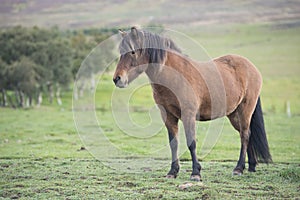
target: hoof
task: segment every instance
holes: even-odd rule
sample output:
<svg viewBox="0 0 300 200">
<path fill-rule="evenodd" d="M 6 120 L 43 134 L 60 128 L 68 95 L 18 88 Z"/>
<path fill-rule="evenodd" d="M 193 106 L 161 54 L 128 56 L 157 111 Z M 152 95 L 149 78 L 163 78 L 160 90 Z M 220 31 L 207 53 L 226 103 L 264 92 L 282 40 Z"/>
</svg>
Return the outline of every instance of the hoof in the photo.
<svg viewBox="0 0 300 200">
<path fill-rule="evenodd" d="M 238 169 L 234 169 L 236 170 L 233 170 L 232 175 L 233 175 L 236 176 L 234 175 L 240 176 L 244 173 L 240 170 Z"/>
<path fill-rule="evenodd" d="M 197 182 L 201 181 L 201 176 L 199 175 L 191 175 L 190 180 L 192 181 L 196 181 Z"/>
<path fill-rule="evenodd" d="M 170 179 L 175 179 L 176 177 L 176 175 L 169 174 L 165 176 L 167 177 L 165 178 Z"/>
<path fill-rule="evenodd" d="M 256 172 L 255 168 L 253 169 L 254 168 L 249 168 L 248 171 L 251 172 Z"/>
</svg>

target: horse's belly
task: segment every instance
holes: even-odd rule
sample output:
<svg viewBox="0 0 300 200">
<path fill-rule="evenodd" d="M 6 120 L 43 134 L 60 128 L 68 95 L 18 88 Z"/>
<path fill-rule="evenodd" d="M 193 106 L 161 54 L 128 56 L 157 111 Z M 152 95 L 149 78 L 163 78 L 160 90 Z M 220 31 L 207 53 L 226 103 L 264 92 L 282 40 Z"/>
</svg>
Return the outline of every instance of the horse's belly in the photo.
<svg viewBox="0 0 300 200">
<path fill-rule="evenodd" d="M 204 113 L 204 111 L 201 112 L 201 111 L 197 113 L 196 118 L 197 121 L 207 121 L 215 119 L 222 117 L 223 117 L 227 114 L 221 112 L 219 113 L 214 113 L 214 114 L 210 112 L 207 112 L 207 109 Z"/>
</svg>

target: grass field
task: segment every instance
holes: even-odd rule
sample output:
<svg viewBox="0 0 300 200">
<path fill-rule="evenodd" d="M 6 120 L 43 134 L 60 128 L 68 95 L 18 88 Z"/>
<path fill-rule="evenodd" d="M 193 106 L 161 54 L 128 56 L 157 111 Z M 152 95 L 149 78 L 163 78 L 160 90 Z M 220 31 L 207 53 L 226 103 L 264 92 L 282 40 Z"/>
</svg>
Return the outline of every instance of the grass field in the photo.
<svg viewBox="0 0 300 200">
<path fill-rule="evenodd" d="M 280 199 L 294 199 L 300 197 L 300 133 L 300 75 L 300 40 L 298 27 L 284 28 L 278 27 L 273 24 L 239 25 L 234 24 L 211 27 L 207 26 L 200 26 L 187 33 L 204 47 L 210 56 L 214 57 L 229 53 L 236 53 L 249 58 L 261 70 L 264 80 L 261 96 L 265 118 L 265 123 L 274 163 L 269 165 L 261 164 L 257 167 L 257 173 L 246 173 L 242 176 L 232 176 L 231 172 L 239 155 L 239 137 L 226 118 L 223 130 L 216 145 L 208 155 L 201 158 L 203 167 L 203 182 L 195 183 L 183 189 L 189 183 L 189 176 L 191 172 L 191 164 L 188 153 L 183 153 L 180 174 L 176 180 L 168 180 L 164 178 L 169 166 L 156 170 L 152 165 L 141 173 L 130 173 L 111 169 L 90 155 L 75 129 L 71 104 L 71 92 L 65 93 L 63 98 L 64 104 L 61 108 L 55 105 L 22 110 L 15 110 L 8 108 L 0 108 L 0 198 L 9 199 L 148 199 Z M 166 129 L 162 129 L 155 137 L 138 140 L 134 137 L 124 136 L 121 142 L 119 137 L 122 132 L 117 126 L 111 113 L 111 93 L 114 88 L 110 75 L 104 75 L 99 83 L 96 94 L 96 115 L 100 121 L 100 125 L 114 145 L 119 145 L 122 150 L 132 152 L 139 155 L 144 155 L 158 145 L 167 143 Z M 151 90 L 148 85 L 135 92 L 130 102 L 133 110 L 132 119 L 143 126 L 150 121 L 148 111 L 153 105 Z M 208 124 L 199 122 L 198 139 L 200 145 L 204 137 L 203 133 Z M 288 100 L 290 102 L 292 115 L 288 118 L 285 107 Z M 169 157 L 156 162 L 170 162 Z M 199 144 L 197 153 L 201 155 Z"/>
</svg>

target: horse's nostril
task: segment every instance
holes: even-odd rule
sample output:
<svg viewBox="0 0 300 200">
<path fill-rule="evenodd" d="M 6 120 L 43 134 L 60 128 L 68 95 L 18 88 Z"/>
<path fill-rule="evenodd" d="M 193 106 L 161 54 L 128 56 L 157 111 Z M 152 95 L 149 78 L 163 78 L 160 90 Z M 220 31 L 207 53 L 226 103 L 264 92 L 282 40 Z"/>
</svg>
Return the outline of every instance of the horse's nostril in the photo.
<svg viewBox="0 0 300 200">
<path fill-rule="evenodd" d="M 117 83 L 121 78 L 120 77 L 120 76 L 118 76 L 114 79 L 113 80 L 113 81 L 116 85 Z"/>
</svg>

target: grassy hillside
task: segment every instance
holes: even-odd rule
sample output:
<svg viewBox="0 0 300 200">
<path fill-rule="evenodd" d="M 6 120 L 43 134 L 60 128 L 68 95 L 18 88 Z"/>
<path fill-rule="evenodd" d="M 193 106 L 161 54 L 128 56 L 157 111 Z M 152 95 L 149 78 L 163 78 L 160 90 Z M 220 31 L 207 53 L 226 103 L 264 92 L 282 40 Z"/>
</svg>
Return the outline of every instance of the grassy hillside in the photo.
<svg viewBox="0 0 300 200">
<path fill-rule="evenodd" d="M 14 1 L 6 0 L 2 0 L 0 8 L 0 26 L 24 25 L 29 26 L 37 25 L 47 27 L 56 25 L 63 28 L 103 27 L 121 26 L 122 27 L 137 24 L 145 25 L 149 23 L 157 23 L 166 25 L 170 27 L 181 25 L 188 27 L 196 26 L 206 24 L 243 23 L 248 23 L 267 22 L 274 21 L 278 22 L 287 20 L 292 21 L 299 20 L 300 14 L 299 15 L 300 4 L 297 0 L 289 1 L 282 1 L 278 0 L 274 1 L 269 0 L 262 2 L 258 2 L 254 0 L 246 1 L 198 1 L 191 0 L 142 1 L 134 0 L 120 1 L 116 0 L 112 1 L 104 1 L 90 0 L 82 2 L 77 0 L 73 1 L 69 0 L 45 0 L 41 1 L 35 0 Z"/>
</svg>

